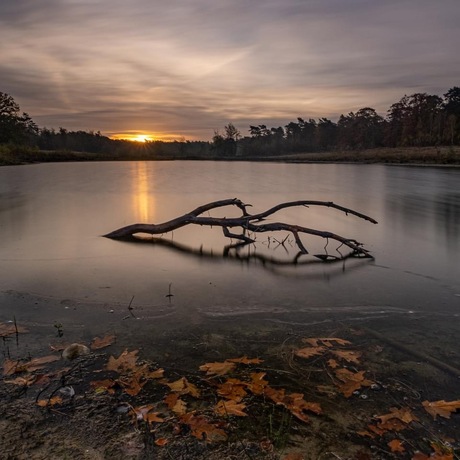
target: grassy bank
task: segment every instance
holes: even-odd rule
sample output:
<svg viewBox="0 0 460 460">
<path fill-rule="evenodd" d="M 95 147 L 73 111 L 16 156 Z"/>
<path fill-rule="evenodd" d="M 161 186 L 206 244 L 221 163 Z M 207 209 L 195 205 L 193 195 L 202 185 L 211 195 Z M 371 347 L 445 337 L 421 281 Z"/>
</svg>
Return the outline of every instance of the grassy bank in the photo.
<svg viewBox="0 0 460 460">
<path fill-rule="evenodd" d="M 275 161 L 300 163 L 309 162 L 319 163 L 324 162 L 375 163 L 446 165 L 460 165 L 460 146 L 451 147 L 387 148 L 311 153 L 295 153 L 272 156 L 253 156 L 249 155 L 234 157 L 199 155 L 192 156 L 184 155 L 171 156 L 165 155 L 153 155 L 147 152 L 140 152 L 134 155 L 124 156 L 108 153 L 92 153 L 68 151 L 45 151 L 31 148 L 0 145 L 0 166 L 55 162 L 108 161 L 164 160 L 215 160 L 238 161 Z"/>
</svg>

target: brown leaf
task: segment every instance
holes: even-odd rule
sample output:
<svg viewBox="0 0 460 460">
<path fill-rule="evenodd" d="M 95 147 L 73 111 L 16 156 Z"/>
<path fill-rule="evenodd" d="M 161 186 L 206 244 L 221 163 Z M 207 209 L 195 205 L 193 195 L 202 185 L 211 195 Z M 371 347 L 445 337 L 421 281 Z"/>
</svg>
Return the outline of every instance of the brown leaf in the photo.
<svg viewBox="0 0 460 460">
<path fill-rule="evenodd" d="M 12 380 L 4 380 L 4 383 L 9 384 L 11 384 L 23 386 L 30 386 L 35 383 L 37 376 L 35 375 L 27 375 L 24 377 L 18 377 Z"/>
<path fill-rule="evenodd" d="M 320 343 L 329 348 L 331 348 L 334 346 L 333 343 L 334 342 L 339 345 L 343 345 L 342 346 L 351 344 L 352 343 L 348 341 L 340 338 L 307 338 L 301 340 L 305 343 L 309 343 L 309 344 L 314 347 L 318 347 Z"/>
<path fill-rule="evenodd" d="M 94 388 L 96 393 L 102 393 L 107 392 L 110 394 L 114 394 L 116 390 L 112 387 L 114 387 L 116 383 L 114 380 L 108 379 L 104 379 L 106 380 L 92 381 L 91 380 L 90 385 Z"/>
<path fill-rule="evenodd" d="M 235 363 L 248 364 L 246 365 L 253 364 L 258 364 L 263 363 L 263 360 L 256 358 L 249 358 L 246 356 L 244 356 L 240 358 L 229 359 L 225 360 L 227 361 Z"/>
<path fill-rule="evenodd" d="M 307 359 L 312 357 L 315 356 L 323 354 L 323 353 L 328 349 L 322 346 L 317 346 L 319 347 L 308 347 L 300 349 L 295 350 L 294 353 L 296 356 Z"/>
<path fill-rule="evenodd" d="M 247 394 L 245 389 L 246 383 L 236 379 L 229 379 L 223 383 L 218 385 L 217 393 L 221 396 L 225 398 L 230 400 L 241 401 Z"/>
<path fill-rule="evenodd" d="M 395 439 L 387 443 L 390 448 L 391 452 L 397 453 L 398 452 L 400 453 L 405 452 L 405 449 L 402 441 L 398 439 Z"/>
<path fill-rule="evenodd" d="M 114 356 L 110 356 L 109 360 L 106 366 L 106 370 L 114 371 L 121 374 L 122 373 L 131 371 L 136 370 L 136 365 L 138 350 L 130 352 L 126 350 L 117 358 L 112 357 Z"/>
<path fill-rule="evenodd" d="M 43 369 L 44 365 L 60 359 L 60 357 L 53 355 L 33 359 L 29 361 L 14 361 L 9 359 L 5 359 L 3 366 L 3 375 L 12 375 L 17 373 L 26 372 L 32 372 L 36 370 Z"/>
<path fill-rule="evenodd" d="M 167 444 L 168 444 L 169 440 L 166 438 L 159 438 L 154 441 L 157 446 L 163 446 Z"/>
<path fill-rule="evenodd" d="M 221 429 L 218 424 L 212 423 L 202 415 L 196 415 L 194 411 L 181 416 L 181 421 L 189 426 L 191 430 L 192 435 L 201 440 L 205 440 L 211 442 L 215 442 L 224 441 L 227 439 L 227 435 L 224 430 Z"/>
<path fill-rule="evenodd" d="M 374 417 L 380 419 L 379 427 L 382 423 L 383 424 L 392 419 L 397 419 L 403 422 L 403 423 L 408 424 L 414 421 L 418 421 L 418 418 L 412 414 L 411 410 L 407 408 L 403 408 L 399 409 L 395 408 L 390 408 L 390 413 L 383 415 Z"/>
<path fill-rule="evenodd" d="M 304 458 L 303 454 L 296 452 L 293 452 L 289 453 L 281 459 L 284 460 L 304 460 Z"/>
<path fill-rule="evenodd" d="M 333 369 L 336 369 L 339 365 L 336 360 L 332 359 L 330 359 L 327 361 L 327 365 Z"/>
<path fill-rule="evenodd" d="M 422 404 L 425 409 L 435 420 L 438 415 L 445 418 L 450 418 L 451 414 L 460 408 L 460 400 L 452 401 L 448 401 L 440 400 L 432 402 L 427 401 L 423 401 Z"/>
<path fill-rule="evenodd" d="M 90 348 L 93 350 L 99 349 L 107 347 L 112 344 L 115 340 L 115 335 L 107 335 L 102 338 L 97 337 L 93 339 L 92 344 L 91 342 Z"/>
<path fill-rule="evenodd" d="M 342 359 L 355 364 L 359 364 L 359 358 L 361 357 L 361 353 L 357 351 L 339 350 L 331 350 L 332 355 L 333 354 L 340 359 Z"/>
<path fill-rule="evenodd" d="M 229 415 L 244 416 L 249 415 L 245 413 L 244 410 L 246 408 L 246 404 L 237 401 L 231 400 L 220 400 L 216 406 L 215 406 L 214 410 L 218 415 L 225 416 Z"/>
<path fill-rule="evenodd" d="M 198 388 L 193 384 L 188 381 L 184 376 L 176 381 L 171 383 L 165 382 L 166 385 L 169 386 L 172 391 L 180 394 L 181 395 L 189 394 L 196 398 L 200 398 L 200 392 Z"/>
<path fill-rule="evenodd" d="M 202 371 L 206 371 L 206 375 L 223 375 L 231 371 L 236 367 L 235 363 L 228 361 L 222 362 L 206 363 L 198 368 Z"/>
<path fill-rule="evenodd" d="M 58 396 L 54 396 L 54 397 L 45 400 L 43 399 L 39 399 L 36 404 L 42 407 L 52 406 L 63 403 L 62 402 L 62 398 Z"/>
<path fill-rule="evenodd" d="M 335 371 L 336 376 L 342 383 L 337 385 L 339 389 L 344 395 L 346 397 L 350 397 L 353 393 L 355 391 L 359 389 L 363 386 L 370 386 L 373 382 L 369 380 L 364 377 L 365 371 L 360 371 L 355 373 L 344 368 L 342 368 Z"/>
<path fill-rule="evenodd" d="M 20 326 L 18 326 L 13 323 L 6 324 L 4 323 L 0 323 L 0 337 L 5 337 L 16 334 L 16 332 L 19 333 L 25 333 L 29 331 L 25 328 Z"/>
<path fill-rule="evenodd" d="M 179 398 L 179 394 L 175 393 L 171 393 L 165 397 L 164 400 L 170 410 L 179 415 L 182 415 L 186 413 L 186 403 L 180 399 Z"/>
<path fill-rule="evenodd" d="M 256 395 L 260 395 L 264 393 L 264 389 L 267 387 L 269 382 L 263 379 L 263 377 L 267 374 L 262 372 L 263 373 L 251 373 L 251 382 L 246 384 L 247 389 Z"/>
</svg>

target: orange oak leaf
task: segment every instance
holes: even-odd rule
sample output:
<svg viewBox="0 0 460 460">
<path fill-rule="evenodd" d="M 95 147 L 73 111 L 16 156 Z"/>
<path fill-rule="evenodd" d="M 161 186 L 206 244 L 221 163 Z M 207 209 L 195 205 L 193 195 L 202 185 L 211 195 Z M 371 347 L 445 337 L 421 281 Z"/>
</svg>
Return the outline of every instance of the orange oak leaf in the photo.
<svg viewBox="0 0 460 460">
<path fill-rule="evenodd" d="M 327 349 L 328 348 L 321 346 L 317 346 L 319 347 L 308 347 L 300 349 L 295 350 L 294 353 L 296 356 L 307 359 L 312 357 L 315 356 L 323 354 Z"/>
<path fill-rule="evenodd" d="M 115 340 L 115 335 L 107 335 L 102 338 L 97 337 L 93 339 L 92 344 L 91 342 L 90 348 L 93 350 L 99 349 L 107 347 L 112 344 Z"/>
<path fill-rule="evenodd" d="M 445 418 L 450 418 L 451 414 L 459 409 L 460 409 L 460 400 L 452 401 L 447 401 L 441 400 L 432 402 L 426 401 L 421 402 L 425 409 L 435 420 L 438 415 Z"/>
<path fill-rule="evenodd" d="M 335 371 L 336 377 L 342 382 L 337 385 L 339 389 L 347 398 L 351 396 L 353 392 L 359 389 L 364 386 L 370 386 L 373 382 L 369 380 L 364 377 L 365 371 L 353 372 L 343 368 L 342 368 Z"/>
<path fill-rule="evenodd" d="M 359 358 L 361 357 L 361 353 L 357 351 L 341 350 L 331 350 L 332 355 L 333 354 L 340 359 L 356 364 L 359 364 Z"/>
<path fill-rule="evenodd" d="M 200 398 L 200 392 L 198 388 L 193 384 L 188 381 L 184 376 L 176 381 L 170 383 L 164 382 L 167 386 L 169 386 L 172 391 L 177 393 L 181 395 L 189 394 L 196 398 Z"/>
<path fill-rule="evenodd" d="M 227 361 L 223 361 L 225 362 L 220 362 L 206 363 L 198 368 L 202 371 L 206 371 L 206 375 L 215 375 L 220 376 L 226 374 L 231 371 L 237 366 L 234 362 Z"/>
<path fill-rule="evenodd" d="M 240 358 L 229 359 L 225 360 L 227 361 L 235 363 L 247 364 L 258 364 L 263 363 L 263 360 L 258 358 L 249 358 L 246 356 L 244 356 Z"/>
<path fill-rule="evenodd" d="M 106 370 L 114 371 L 121 374 L 127 372 L 132 371 L 136 369 L 136 365 L 138 350 L 135 350 L 131 352 L 126 351 L 125 349 L 117 359 L 112 356 L 110 356 L 109 360 L 106 366 Z"/>
<path fill-rule="evenodd" d="M 396 453 L 400 453 L 405 452 L 405 449 L 402 441 L 398 439 L 395 439 L 391 441 L 387 443 L 387 444 L 392 452 Z"/>
<path fill-rule="evenodd" d="M 246 404 L 242 403 L 232 400 L 220 400 L 214 408 L 215 413 L 222 416 L 234 415 L 239 416 L 246 416 L 249 415 L 245 413 L 244 410 L 246 408 Z"/>
</svg>

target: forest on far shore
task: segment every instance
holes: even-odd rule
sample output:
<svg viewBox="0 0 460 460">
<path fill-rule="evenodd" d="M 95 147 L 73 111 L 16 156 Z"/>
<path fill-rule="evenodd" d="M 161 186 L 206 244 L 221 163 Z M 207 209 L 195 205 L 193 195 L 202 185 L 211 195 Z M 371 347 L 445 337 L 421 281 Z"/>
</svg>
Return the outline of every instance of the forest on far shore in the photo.
<svg viewBox="0 0 460 460">
<path fill-rule="evenodd" d="M 299 117 L 283 126 L 269 127 L 264 124 L 250 125 L 245 135 L 231 121 L 221 131 L 216 130 L 211 141 L 185 141 L 179 142 L 149 141 L 142 143 L 124 140 L 115 140 L 94 131 L 71 131 L 61 127 L 57 130 L 38 127 L 27 113 L 21 113 L 19 106 L 10 95 L 0 92 L 0 154 L 19 155 L 23 152 L 36 153 L 38 162 L 41 153 L 47 152 L 49 161 L 65 160 L 66 154 L 69 160 L 75 159 L 72 153 L 80 153 L 81 160 L 102 159 L 223 158 L 261 158 L 300 153 L 318 153 L 356 151 L 368 149 L 405 147 L 435 147 L 460 145 L 460 87 L 452 87 L 442 96 L 419 93 L 404 96 L 390 107 L 384 118 L 372 108 L 368 107 L 343 115 L 335 122 L 327 118 L 307 119 Z M 48 152 L 60 152 L 61 157 L 55 157 Z"/>
</svg>

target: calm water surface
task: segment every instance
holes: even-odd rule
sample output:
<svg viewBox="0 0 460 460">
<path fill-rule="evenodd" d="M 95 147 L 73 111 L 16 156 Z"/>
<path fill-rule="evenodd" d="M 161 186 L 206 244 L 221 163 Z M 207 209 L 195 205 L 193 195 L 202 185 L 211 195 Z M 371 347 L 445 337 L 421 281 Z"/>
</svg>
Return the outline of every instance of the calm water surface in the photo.
<svg viewBox="0 0 460 460">
<path fill-rule="evenodd" d="M 460 312 L 460 169 L 371 165 L 336 165 L 203 162 L 119 162 L 106 163 L 47 164 L 0 168 L 0 320 L 8 320 L 13 313 L 25 321 L 44 324 L 54 320 L 76 323 L 92 334 L 121 325 L 131 299 L 140 325 L 166 327 L 200 323 L 204 325 L 227 318 L 249 321 L 254 317 L 275 321 L 322 321 L 339 314 L 351 320 L 374 315 L 407 315 L 424 312 L 457 319 Z M 292 267 L 244 257 L 255 254 L 282 261 L 293 259 L 296 252 L 290 239 L 281 247 L 265 235 L 259 236 L 256 244 L 229 258 L 220 257 L 227 242 L 219 229 L 187 228 L 166 236 L 177 245 L 171 247 L 113 241 L 100 236 L 119 227 L 137 222 L 163 222 L 209 201 L 235 197 L 252 204 L 255 213 L 281 202 L 302 199 L 331 201 L 372 216 L 378 221 L 377 225 L 328 209 L 289 209 L 270 219 L 300 224 L 358 239 L 372 252 L 376 260 L 350 260 L 336 264 L 308 264 Z M 314 252 L 322 252 L 326 242 L 305 237 L 304 242 Z M 212 214 L 219 216 L 235 215 L 235 211 L 221 209 Z M 329 242 L 326 250 L 335 255 L 336 243 Z M 167 299 L 169 286 L 174 297 Z M 271 235 L 279 240 L 285 235 Z"/>
</svg>

